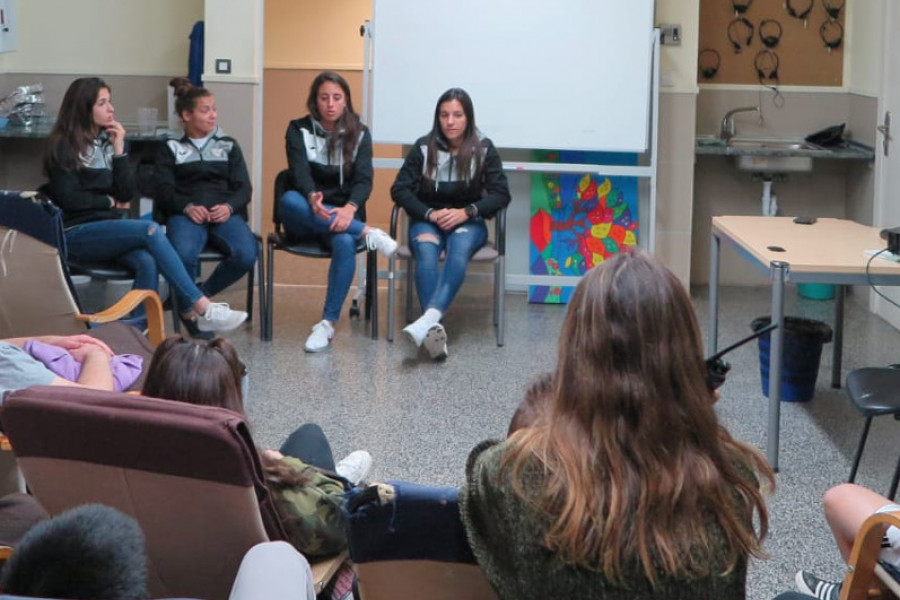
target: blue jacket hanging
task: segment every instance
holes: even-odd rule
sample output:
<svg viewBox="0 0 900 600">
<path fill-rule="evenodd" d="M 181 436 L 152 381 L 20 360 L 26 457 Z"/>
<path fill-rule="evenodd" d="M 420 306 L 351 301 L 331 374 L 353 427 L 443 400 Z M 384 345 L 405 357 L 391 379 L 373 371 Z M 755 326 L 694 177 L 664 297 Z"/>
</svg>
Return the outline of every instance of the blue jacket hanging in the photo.
<svg viewBox="0 0 900 600">
<path fill-rule="evenodd" d="M 188 63 L 188 78 L 193 85 L 198 87 L 202 86 L 202 80 L 204 60 L 204 21 L 197 21 L 193 26 L 190 36 L 190 45 Z"/>
</svg>

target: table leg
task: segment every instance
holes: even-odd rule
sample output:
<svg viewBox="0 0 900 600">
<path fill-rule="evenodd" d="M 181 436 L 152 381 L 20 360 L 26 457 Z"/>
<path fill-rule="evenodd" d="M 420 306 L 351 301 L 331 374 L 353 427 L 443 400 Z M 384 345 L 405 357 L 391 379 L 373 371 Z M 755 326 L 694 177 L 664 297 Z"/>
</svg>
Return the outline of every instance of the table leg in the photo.
<svg viewBox="0 0 900 600">
<path fill-rule="evenodd" d="M 709 287 L 709 322 L 707 356 L 711 356 L 717 352 L 718 299 L 720 252 L 721 241 L 714 231 L 711 237 L 710 258 Z"/>
<path fill-rule="evenodd" d="M 835 389 L 840 389 L 841 385 L 842 357 L 843 329 L 845 292 L 846 286 L 837 284 L 836 289 L 835 304 L 833 350 L 833 361 L 831 387 Z"/>
<path fill-rule="evenodd" d="M 778 468 L 780 425 L 780 391 L 782 363 L 784 308 L 784 293 L 788 264 L 782 261 L 773 261 L 770 265 L 770 270 L 772 281 L 772 305 L 771 322 L 777 324 L 777 328 L 772 331 L 770 339 L 769 396 L 768 426 L 767 439 L 767 457 L 773 469 L 777 472 Z"/>
</svg>

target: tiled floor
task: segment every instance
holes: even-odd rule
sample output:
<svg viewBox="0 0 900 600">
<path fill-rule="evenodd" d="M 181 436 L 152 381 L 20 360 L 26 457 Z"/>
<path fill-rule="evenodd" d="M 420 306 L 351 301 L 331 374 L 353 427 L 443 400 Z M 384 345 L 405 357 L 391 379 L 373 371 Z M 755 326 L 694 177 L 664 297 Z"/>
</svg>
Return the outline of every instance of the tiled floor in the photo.
<svg viewBox="0 0 900 600">
<path fill-rule="evenodd" d="M 398 336 L 393 344 L 384 340 L 384 294 L 382 290 L 382 338 L 375 342 L 368 337 L 366 323 L 344 320 L 339 324 L 332 349 L 317 355 L 304 354 L 301 343 L 319 317 L 324 293 L 321 288 L 277 288 L 274 341 L 259 342 L 257 322 L 231 336 L 249 368 L 251 383 L 248 411 L 257 444 L 274 447 L 298 424 L 313 420 L 324 427 L 338 457 L 359 447 L 369 450 L 376 459 L 372 479 L 402 479 L 431 484 L 459 485 L 469 449 L 484 438 L 501 437 L 530 377 L 555 365 L 557 337 L 566 307 L 528 304 L 522 294 L 507 294 L 506 346 L 497 348 L 492 327 L 489 284 L 467 284 L 444 320 L 450 338 L 450 357 L 445 363 L 433 363 Z M 829 487 L 846 479 L 862 423 L 841 390 L 830 390 L 831 345 L 824 351 L 815 398 L 809 403 L 782 403 L 781 469 L 770 505 L 769 560 L 751 562 L 747 598 L 764 599 L 793 587 L 793 574 L 799 568 L 809 568 L 824 576 L 841 577 L 843 568 L 821 512 L 821 494 Z M 756 345 L 751 343 L 728 356 L 733 366 L 717 407 L 722 421 L 737 438 L 764 449 L 766 438 L 766 402 L 761 393 Z M 900 361 L 900 334 L 851 300 L 847 304 L 843 375 L 854 368 Z M 858 481 L 884 494 L 900 450 L 896 436 L 899 425 L 888 417 L 875 420 Z M 747 335 L 752 318 L 768 313 L 769 289 L 729 288 L 721 293 L 720 346 Z M 786 313 L 831 322 L 832 302 L 798 299 L 791 289 Z M 706 330 L 706 289 L 693 294 L 702 329 Z M 242 293 L 233 291 L 226 299 L 242 307 Z"/>
</svg>

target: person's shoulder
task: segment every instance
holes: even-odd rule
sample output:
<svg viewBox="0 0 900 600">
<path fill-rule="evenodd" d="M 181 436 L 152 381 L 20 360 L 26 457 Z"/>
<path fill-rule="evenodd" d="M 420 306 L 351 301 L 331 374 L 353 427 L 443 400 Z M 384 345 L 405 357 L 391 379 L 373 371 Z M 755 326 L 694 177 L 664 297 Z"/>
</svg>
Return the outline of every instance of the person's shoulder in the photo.
<svg viewBox="0 0 900 600">
<path fill-rule="evenodd" d="M 428 134 L 418 137 L 414 143 L 415 148 L 416 147 L 420 147 L 427 146 L 429 142 L 429 136 Z"/>
<path fill-rule="evenodd" d="M 499 466 L 499 461 L 505 448 L 505 443 L 499 440 L 485 440 L 476 445 L 470 452 L 467 461 L 466 469 L 467 473 L 472 473 L 476 466 L 483 467 L 495 468 Z"/>
<path fill-rule="evenodd" d="M 313 123 L 310 115 L 306 115 L 306 116 L 299 118 L 291 120 L 288 125 L 288 131 L 299 130 L 304 129 L 309 131 L 313 131 Z"/>
</svg>

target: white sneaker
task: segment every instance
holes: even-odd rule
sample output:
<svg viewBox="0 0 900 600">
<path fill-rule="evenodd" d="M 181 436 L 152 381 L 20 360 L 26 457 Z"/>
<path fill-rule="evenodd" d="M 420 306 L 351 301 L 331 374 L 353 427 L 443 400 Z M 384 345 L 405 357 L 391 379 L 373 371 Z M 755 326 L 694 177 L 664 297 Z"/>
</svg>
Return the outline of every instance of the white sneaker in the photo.
<svg viewBox="0 0 900 600">
<path fill-rule="evenodd" d="M 197 329 L 202 332 L 228 332 L 234 330 L 248 319 L 248 313 L 244 311 L 240 311 L 232 310 L 227 303 L 213 303 L 211 302 L 203 315 L 198 317 L 196 321 Z"/>
<path fill-rule="evenodd" d="M 447 336 L 445 329 L 439 322 L 431 326 L 426 333 L 424 340 L 424 345 L 431 358 L 435 360 L 443 360 L 448 357 Z"/>
<path fill-rule="evenodd" d="M 336 473 L 350 482 L 354 486 L 358 485 L 368 474 L 372 468 L 373 460 L 370 454 L 364 450 L 357 450 L 349 454 L 338 462 L 335 468 Z"/>
<path fill-rule="evenodd" d="M 329 321 L 324 319 L 312 327 L 312 332 L 305 342 L 304 348 L 306 352 L 314 353 L 323 351 L 328 347 L 334 335 L 334 329 Z"/>
<path fill-rule="evenodd" d="M 395 240 L 390 237 L 387 233 L 380 229 L 372 227 L 366 235 L 366 244 L 368 249 L 375 250 L 384 256 L 389 258 L 396 252 L 398 244 Z"/>
</svg>

